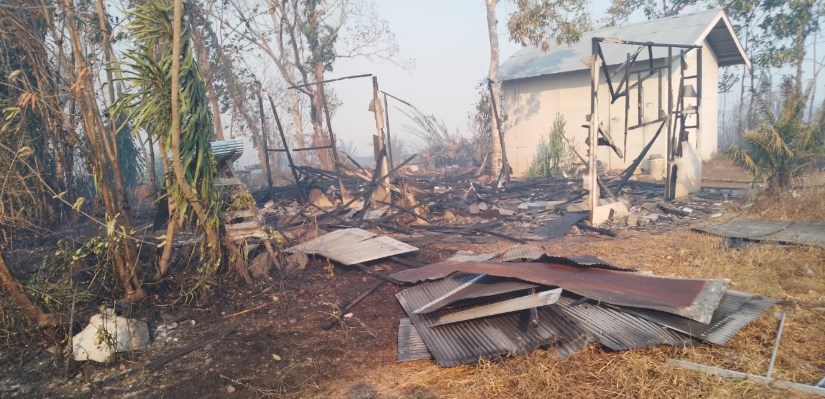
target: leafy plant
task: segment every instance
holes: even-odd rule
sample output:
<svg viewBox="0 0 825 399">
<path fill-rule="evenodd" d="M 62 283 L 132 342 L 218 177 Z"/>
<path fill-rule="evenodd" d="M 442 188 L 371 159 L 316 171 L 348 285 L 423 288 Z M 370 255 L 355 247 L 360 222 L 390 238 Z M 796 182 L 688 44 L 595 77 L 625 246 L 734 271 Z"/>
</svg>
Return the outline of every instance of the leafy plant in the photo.
<svg viewBox="0 0 825 399">
<path fill-rule="evenodd" d="M 565 130 L 566 122 L 562 114 L 558 113 L 554 121 L 553 127 L 547 140 L 542 136 L 536 155 L 525 176 L 529 178 L 558 177 L 565 177 L 573 174 L 574 155 L 572 149 L 568 148 L 565 142 Z"/>
<path fill-rule="evenodd" d="M 769 192 L 776 192 L 786 188 L 825 156 L 825 109 L 820 109 L 813 123 L 806 123 L 803 119 L 807 98 L 792 80 L 786 79 L 781 88 L 780 98 L 781 104 L 779 112 L 775 115 L 762 99 L 757 97 L 757 104 L 762 112 L 763 120 L 757 129 L 745 132 L 741 144 L 731 148 L 730 155 L 736 164 L 749 168 L 755 180 L 766 178 Z"/>
<path fill-rule="evenodd" d="M 130 22 L 129 30 L 137 45 L 135 49 L 125 52 L 124 79 L 130 82 L 135 89 L 119 98 L 112 113 L 126 115 L 133 129 L 142 129 L 163 143 L 164 157 L 179 150 L 183 171 L 183 185 L 175 178 L 168 179 L 173 183 L 167 189 L 167 195 L 174 204 L 175 213 L 184 213 L 186 221 L 197 222 L 207 236 L 202 254 L 206 261 L 200 263 L 198 288 L 209 288 L 220 264 L 220 246 L 217 239 L 219 200 L 214 185 L 217 168 L 210 144 L 214 132 L 205 85 L 194 56 L 189 23 L 182 23 L 180 56 L 179 91 L 180 148 L 173 148 L 172 80 L 173 50 L 172 41 L 174 30 L 172 20 L 173 2 L 169 0 L 147 0 L 135 4 L 128 14 Z M 185 185 L 190 187 L 196 198 L 187 198 Z M 173 161 L 166 164 L 166 171 L 171 174 Z"/>
</svg>

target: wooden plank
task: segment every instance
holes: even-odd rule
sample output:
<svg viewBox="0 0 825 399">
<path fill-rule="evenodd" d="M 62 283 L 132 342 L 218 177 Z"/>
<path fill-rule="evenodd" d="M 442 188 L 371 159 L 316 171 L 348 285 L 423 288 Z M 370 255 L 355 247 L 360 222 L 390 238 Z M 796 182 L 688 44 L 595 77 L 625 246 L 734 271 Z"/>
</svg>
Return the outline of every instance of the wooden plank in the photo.
<svg viewBox="0 0 825 399">
<path fill-rule="evenodd" d="M 563 289 L 559 288 L 494 303 L 452 313 L 439 317 L 432 326 L 437 326 L 506 313 L 549 305 L 557 302 Z"/>
<path fill-rule="evenodd" d="M 245 222 L 233 224 L 226 224 L 225 227 L 228 233 L 232 231 L 245 230 L 256 229 L 260 229 L 261 227 L 260 223 L 256 221 L 251 221 L 249 222 Z"/>
<path fill-rule="evenodd" d="M 226 220 L 230 220 L 240 218 L 254 217 L 258 216 L 257 210 L 250 209 L 248 210 L 242 210 L 227 212 L 222 212 L 221 217 Z"/>
<path fill-rule="evenodd" d="M 269 239 L 269 235 L 261 230 L 256 231 L 251 231 L 241 232 L 230 234 L 228 234 L 230 239 L 235 242 L 251 238 L 264 239 Z"/>
</svg>

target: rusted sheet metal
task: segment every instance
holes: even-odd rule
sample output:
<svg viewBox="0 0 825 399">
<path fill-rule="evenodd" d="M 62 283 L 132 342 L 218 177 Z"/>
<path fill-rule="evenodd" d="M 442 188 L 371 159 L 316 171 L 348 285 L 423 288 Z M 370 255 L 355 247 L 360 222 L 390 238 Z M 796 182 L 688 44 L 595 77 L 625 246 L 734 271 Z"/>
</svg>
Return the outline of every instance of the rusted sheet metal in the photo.
<svg viewBox="0 0 825 399">
<path fill-rule="evenodd" d="M 579 349 L 587 343 L 590 335 L 571 320 L 560 313 L 552 310 L 550 306 L 540 308 L 538 312 L 538 326 L 530 325 L 526 311 L 499 315 L 434 327 L 432 326 L 439 317 L 455 310 L 443 309 L 425 314 L 417 314 L 413 312 L 477 276 L 472 274 L 457 274 L 445 279 L 421 284 L 399 292 L 396 296 L 435 360 L 441 367 L 449 367 L 476 362 L 480 359 L 522 354 L 558 342 L 559 355 L 565 356 Z"/>
<path fill-rule="evenodd" d="M 582 327 L 597 337 L 600 343 L 611 350 L 629 350 L 664 344 L 682 347 L 688 345 L 692 342 L 691 338 L 681 333 L 671 330 L 638 316 L 617 310 L 589 301 L 580 303 L 569 297 L 563 296 L 559 300 L 557 305 L 561 312 L 575 321 Z"/>
<path fill-rule="evenodd" d="M 289 252 L 300 252 L 319 255 L 336 261 L 347 266 L 401 254 L 417 251 L 417 248 L 387 236 L 379 236 L 373 233 L 357 228 L 351 228 L 334 231 L 299 244 L 288 249 Z"/>
<path fill-rule="evenodd" d="M 704 323 L 710 323 L 714 311 L 719 304 L 728 282 L 724 280 L 681 279 L 637 274 L 589 267 L 572 266 L 555 263 L 451 262 L 442 262 L 396 273 L 391 276 L 400 281 L 413 283 L 425 280 L 441 279 L 454 273 L 461 272 L 515 278 L 539 284 L 559 287 L 585 297 L 616 305 L 657 310 L 678 315 Z"/>
<path fill-rule="evenodd" d="M 666 313 L 652 310 L 621 308 L 623 311 L 635 314 L 661 325 L 713 344 L 724 345 L 731 339 L 743 328 L 755 320 L 770 307 L 775 304 L 776 300 L 761 296 L 735 291 L 726 291 L 709 324 L 703 324 L 689 319 Z"/>
</svg>

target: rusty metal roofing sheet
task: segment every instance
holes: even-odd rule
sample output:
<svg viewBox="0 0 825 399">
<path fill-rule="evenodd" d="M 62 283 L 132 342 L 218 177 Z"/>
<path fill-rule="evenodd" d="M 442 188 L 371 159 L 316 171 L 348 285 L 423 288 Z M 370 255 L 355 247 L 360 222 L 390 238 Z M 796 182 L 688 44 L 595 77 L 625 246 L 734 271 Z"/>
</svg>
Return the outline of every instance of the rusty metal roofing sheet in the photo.
<svg viewBox="0 0 825 399">
<path fill-rule="evenodd" d="M 432 356 L 426 346 L 417 329 L 412 323 L 409 318 L 402 318 L 399 322 L 397 357 L 399 362 L 430 359 Z"/>
<path fill-rule="evenodd" d="M 351 228 L 334 231 L 307 241 L 292 247 L 287 251 L 294 252 L 295 251 L 323 256 L 346 265 L 351 265 L 411 252 L 417 251 L 417 248 L 387 236 L 379 236 L 368 231 L 356 228 Z"/>
<path fill-rule="evenodd" d="M 770 221 L 758 220 L 743 218 L 737 218 L 718 225 L 704 225 L 693 228 L 695 230 L 725 237 L 743 239 L 753 241 L 762 241 L 819 246 L 825 248 L 825 223 L 813 223 Z"/>
<path fill-rule="evenodd" d="M 776 300 L 761 296 L 735 291 L 726 291 L 709 324 L 703 324 L 692 320 L 662 312 L 640 309 L 620 308 L 625 311 L 636 314 L 661 325 L 713 344 L 724 345 L 743 328 L 761 315 L 766 309 L 775 304 Z"/>
<path fill-rule="evenodd" d="M 424 280 L 440 279 L 457 272 L 480 274 L 514 278 L 550 286 L 556 286 L 585 297 L 612 304 L 640 308 L 658 310 L 683 316 L 704 323 L 709 323 L 716 308 L 720 301 L 728 282 L 724 280 L 683 279 L 645 275 L 587 267 L 570 266 L 556 263 L 448 262 L 442 262 L 399 272 L 392 275 L 396 280 L 413 283 Z"/>
<path fill-rule="evenodd" d="M 655 323 L 638 316 L 613 309 L 588 301 L 581 303 L 567 296 L 562 296 L 556 304 L 562 313 L 575 320 L 582 327 L 597 337 L 600 343 L 611 350 L 628 350 L 663 344 L 678 346 L 685 346 L 691 343 L 691 337 L 663 327 Z"/>
<path fill-rule="evenodd" d="M 452 311 L 444 309 L 426 314 L 415 314 L 414 311 L 440 297 L 477 276 L 472 274 L 455 274 L 449 278 L 420 284 L 397 293 L 397 298 L 438 364 L 443 367 L 450 367 L 475 362 L 482 358 L 488 358 L 520 354 L 558 342 L 558 351 L 561 356 L 568 355 L 586 344 L 590 335 L 567 317 L 546 307 L 540 308 L 538 312 L 539 326 L 532 326 L 526 316 L 527 312 L 510 313 L 435 327 L 431 326 L 439 317 Z"/>
</svg>

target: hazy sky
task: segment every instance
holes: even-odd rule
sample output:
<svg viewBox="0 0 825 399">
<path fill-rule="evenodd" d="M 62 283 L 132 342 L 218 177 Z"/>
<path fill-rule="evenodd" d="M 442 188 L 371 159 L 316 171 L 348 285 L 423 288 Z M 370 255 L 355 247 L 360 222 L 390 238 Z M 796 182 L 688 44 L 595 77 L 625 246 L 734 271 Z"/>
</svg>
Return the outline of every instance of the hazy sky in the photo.
<svg viewBox="0 0 825 399">
<path fill-rule="evenodd" d="M 431 113 L 444 120 L 446 127 L 452 131 L 467 132 L 468 113 L 473 107 L 477 94 L 477 85 L 487 77 L 490 55 L 484 0 L 381 0 L 376 2 L 379 13 L 386 19 L 395 35 L 400 48 L 400 58 L 414 59 L 414 68 L 404 69 L 387 62 L 372 62 L 361 59 L 341 59 L 336 62 L 334 71 L 327 76 L 332 77 L 369 73 L 377 75 L 381 89 L 413 104 L 425 113 Z M 333 128 L 340 137 L 353 143 L 358 154 L 372 154 L 372 135 L 375 130 L 374 115 L 366 110 L 373 94 L 370 79 L 358 79 L 331 83 L 344 104 L 333 119 Z M 501 63 L 520 48 L 508 40 L 505 24 L 509 3 L 503 0 L 498 10 Z M 408 120 L 390 102 L 390 119 L 392 136 L 413 144 L 417 140 L 404 133 L 402 126 Z M 600 16 L 606 8 L 607 0 L 597 0 L 594 15 Z"/>
<path fill-rule="evenodd" d="M 490 53 L 484 0 L 375 0 L 377 11 L 388 23 L 400 48 L 399 58 L 414 61 L 413 67 L 406 69 L 385 61 L 374 62 L 363 59 L 337 59 L 333 72 L 325 75 L 330 78 L 369 73 L 378 76 L 380 89 L 412 103 L 422 111 L 443 120 L 450 131 L 468 134 L 468 112 L 472 110 L 477 97 L 477 87 L 487 77 Z M 371 80 L 362 78 L 330 83 L 343 105 L 332 119 L 333 128 L 340 139 L 353 144 L 357 155 L 372 154 L 372 136 L 375 131 L 374 115 L 367 110 L 372 94 Z M 502 0 L 497 11 L 502 64 L 519 49 L 519 45 L 510 42 L 506 30 L 506 19 L 512 10 L 511 0 Z M 402 126 L 410 122 L 396 107 L 406 107 L 390 100 L 390 125 L 393 139 L 401 139 L 410 146 L 418 146 L 419 140 L 405 132 Z M 590 7 L 592 18 L 596 21 L 604 16 L 610 0 L 591 0 Z M 241 163 L 258 162 L 250 143 Z M 645 19 L 640 10 L 632 16 L 629 22 L 639 22 Z M 269 73 L 275 74 L 274 68 L 265 68 Z M 822 89 L 816 96 L 822 99 Z"/>
</svg>

